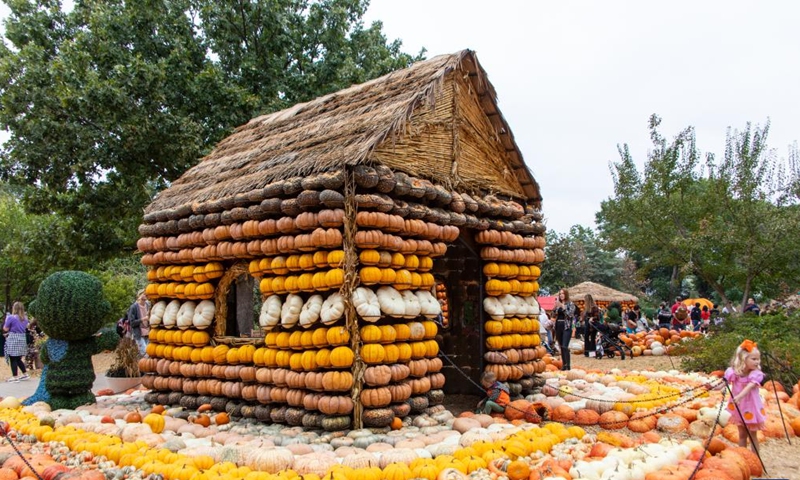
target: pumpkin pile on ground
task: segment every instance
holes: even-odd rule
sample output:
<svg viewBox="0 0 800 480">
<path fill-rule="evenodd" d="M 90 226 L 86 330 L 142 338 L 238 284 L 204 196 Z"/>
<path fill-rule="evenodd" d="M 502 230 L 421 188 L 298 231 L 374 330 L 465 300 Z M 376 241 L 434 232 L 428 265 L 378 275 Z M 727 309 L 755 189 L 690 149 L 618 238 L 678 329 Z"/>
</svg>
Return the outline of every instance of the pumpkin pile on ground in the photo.
<svg viewBox="0 0 800 480">
<path fill-rule="evenodd" d="M 71 469 L 77 466 L 79 458 L 92 463 L 110 479 L 119 474 L 131 478 L 143 478 L 160 473 L 166 479 L 243 478 L 258 480 L 304 478 L 430 478 L 463 479 L 536 478 L 589 479 L 624 478 L 688 478 L 697 466 L 696 478 L 745 479 L 761 475 L 761 465 L 750 451 L 736 447 L 735 427 L 721 414 L 722 425 L 714 427 L 722 394 L 697 387 L 713 383 L 716 377 L 676 372 L 575 371 L 547 373 L 544 393 L 514 401 L 501 417 L 466 413 L 456 419 L 440 406 L 415 417 L 408 417 L 395 428 L 331 432 L 267 424 L 211 411 L 210 405 L 190 410 L 179 407 L 147 406 L 143 391 L 98 398 L 98 403 L 73 410 L 52 410 L 44 402 L 22 409 L 10 398 L 3 401 L 0 417 L 9 419 L 18 443 L 30 442 L 30 455 L 47 454 Z M 800 424 L 800 412 L 796 409 L 797 387 L 792 398 L 778 387 L 774 391 L 762 390 L 771 419 L 764 433 L 765 440 L 784 435 L 776 408 L 779 403 L 792 435 Z M 698 391 L 697 397 L 685 402 L 687 393 Z M 708 438 L 712 439 L 707 454 L 702 447 Z M 692 440 L 676 441 L 677 435 Z M 628 405 L 639 405 L 629 413 Z"/>
</svg>

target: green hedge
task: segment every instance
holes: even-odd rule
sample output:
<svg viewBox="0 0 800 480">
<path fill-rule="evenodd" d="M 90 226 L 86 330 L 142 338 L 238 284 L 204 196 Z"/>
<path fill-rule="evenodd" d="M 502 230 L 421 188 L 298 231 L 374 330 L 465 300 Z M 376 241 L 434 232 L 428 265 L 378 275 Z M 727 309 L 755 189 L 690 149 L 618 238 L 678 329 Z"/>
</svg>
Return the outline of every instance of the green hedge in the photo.
<svg viewBox="0 0 800 480">
<path fill-rule="evenodd" d="M 687 371 L 699 371 L 710 372 L 727 368 L 736 349 L 745 338 L 756 342 L 762 354 L 761 368 L 768 377 L 780 382 L 791 392 L 791 388 L 800 378 L 800 318 L 800 311 L 789 314 L 777 314 L 758 316 L 750 314 L 731 316 L 720 326 L 712 325 L 709 336 L 681 344 L 676 353 L 683 355 L 682 368 Z"/>
</svg>

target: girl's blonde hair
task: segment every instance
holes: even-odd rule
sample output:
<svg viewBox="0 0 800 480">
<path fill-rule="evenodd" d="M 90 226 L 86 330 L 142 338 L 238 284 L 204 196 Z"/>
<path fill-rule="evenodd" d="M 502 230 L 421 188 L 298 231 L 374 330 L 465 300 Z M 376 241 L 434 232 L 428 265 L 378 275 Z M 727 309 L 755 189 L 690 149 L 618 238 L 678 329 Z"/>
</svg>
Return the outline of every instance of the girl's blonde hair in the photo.
<svg viewBox="0 0 800 480">
<path fill-rule="evenodd" d="M 493 383 L 496 379 L 497 378 L 495 373 L 491 371 L 485 371 L 481 376 L 481 384 L 489 383 Z"/>
<path fill-rule="evenodd" d="M 745 361 L 747 357 L 751 354 L 755 352 L 759 352 L 758 348 L 754 345 L 748 349 L 741 345 L 738 346 L 734 355 L 730 362 L 730 366 L 738 376 L 743 376 L 745 372 Z"/>
<path fill-rule="evenodd" d="M 15 315 L 21 320 L 25 318 L 25 310 L 24 305 L 20 302 L 15 302 L 12 306 L 12 314 Z"/>
</svg>

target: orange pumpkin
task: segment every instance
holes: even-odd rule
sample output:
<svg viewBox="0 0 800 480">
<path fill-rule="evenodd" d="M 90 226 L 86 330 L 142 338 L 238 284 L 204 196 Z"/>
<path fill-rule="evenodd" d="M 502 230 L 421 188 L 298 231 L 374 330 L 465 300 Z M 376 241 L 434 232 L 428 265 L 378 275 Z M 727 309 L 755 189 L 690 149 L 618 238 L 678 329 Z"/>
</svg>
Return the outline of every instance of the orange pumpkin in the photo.
<svg viewBox="0 0 800 480">
<path fill-rule="evenodd" d="M 229 415 L 225 412 L 221 412 L 214 416 L 214 421 L 216 425 L 224 425 L 229 423 L 230 419 Z"/>
<path fill-rule="evenodd" d="M 392 430 L 398 430 L 402 428 L 403 426 L 402 419 L 398 417 L 394 417 L 390 425 Z"/>
</svg>

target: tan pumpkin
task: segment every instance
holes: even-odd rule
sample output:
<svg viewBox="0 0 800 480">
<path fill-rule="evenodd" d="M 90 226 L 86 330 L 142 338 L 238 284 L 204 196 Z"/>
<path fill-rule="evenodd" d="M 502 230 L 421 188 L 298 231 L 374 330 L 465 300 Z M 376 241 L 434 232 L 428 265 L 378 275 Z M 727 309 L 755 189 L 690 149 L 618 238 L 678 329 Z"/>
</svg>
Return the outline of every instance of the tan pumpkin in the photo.
<svg viewBox="0 0 800 480">
<path fill-rule="evenodd" d="M 389 384 L 392 380 L 392 372 L 391 367 L 384 365 L 378 365 L 376 366 L 371 366 L 365 369 L 364 374 L 364 380 L 367 385 L 372 386 L 384 386 Z"/>
<path fill-rule="evenodd" d="M 367 388 L 361 391 L 360 398 L 362 404 L 366 407 L 383 407 L 387 406 L 391 403 L 392 399 L 390 390 L 385 387 L 380 387 L 376 388 Z"/>
<path fill-rule="evenodd" d="M 345 415 L 349 414 L 353 411 L 354 405 L 351 398 L 348 396 L 335 396 L 323 395 L 318 400 L 317 407 L 321 413 L 328 415 Z"/>
</svg>

